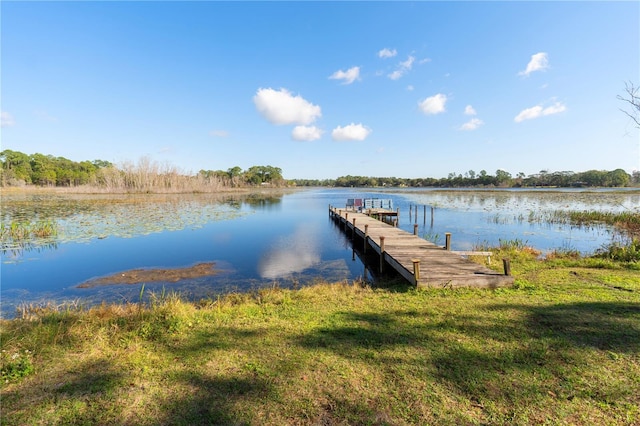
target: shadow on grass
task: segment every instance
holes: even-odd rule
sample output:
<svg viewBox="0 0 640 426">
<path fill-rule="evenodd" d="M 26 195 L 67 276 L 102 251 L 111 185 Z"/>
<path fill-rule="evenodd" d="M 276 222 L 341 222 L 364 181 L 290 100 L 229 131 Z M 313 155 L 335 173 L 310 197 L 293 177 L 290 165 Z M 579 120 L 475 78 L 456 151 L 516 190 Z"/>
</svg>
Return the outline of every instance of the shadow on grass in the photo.
<svg viewBox="0 0 640 426">
<path fill-rule="evenodd" d="M 514 406 L 512 414 L 530 404 L 539 406 L 551 396 L 569 401 L 576 397 L 591 400 L 594 405 L 611 405 L 611 411 L 623 416 L 626 408 L 637 403 L 637 391 L 620 375 L 609 376 L 612 366 L 592 365 L 594 361 L 608 362 L 620 354 L 640 355 L 640 305 L 620 302 L 590 302 L 561 304 L 540 307 L 527 305 L 496 305 L 487 307 L 489 311 L 511 311 L 507 315 L 460 313 L 421 321 L 417 312 L 361 313 L 341 312 L 325 326 L 299 337 L 297 343 L 304 348 L 327 350 L 346 358 L 367 359 L 377 368 L 393 376 L 398 362 L 406 369 L 451 389 L 473 405 L 498 404 L 500 415 L 509 415 L 510 406 Z M 370 356 L 371 351 L 379 351 L 378 356 Z"/>
<path fill-rule="evenodd" d="M 305 348 L 326 348 L 342 355 L 357 355 L 361 349 L 373 349 L 391 346 L 408 345 L 417 344 L 427 337 L 420 329 L 411 329 L 397 320 L 398 316 L 408 314 L 399 312 L 389 313 L 366 313 L 338 312 L 333 321 L 345 325 L 335 326 L 326 326 L 317 329 L 313 332 L 299 337 L 296 343 Z"/>
<path fill-rule="evenodd" d="M 577 346 L 588 346 L 599 349 L 632 354 L 640 354 L 640 304 L 615 302 L 590 302 L 585 303 L 561 304 L 547 307 L 535 308 L 521 307 L 528 310 L 528 327 L 535 336 L 542 337 L 555 337 Z"/>
<path fill-rule="evenodd" d="M 115 404 L 107 404 L 98 401 L 110 400 L 126 380 L 124 372 L 118 370 L 116 366 L 104 360 L 84 363 L 72 372 L 65 376 L 62 382 L 48 385 L 50 389 L 46 392 L 47 398 L 38 404 L 41 409 L 48 406 L 53 416 L 46 414 L 47 423 L 54 417 L 56 424 L 99 424 L 108 419 L 118 418 L 122 408 Z M 3 396 L 3 424 L 25 424 L 19 419 L 27 413 L 22 411 L 13 412 L 10 408 L 12 400 L 16 399 L 39 400 L 44 392 L 40 386 L 32 386 L 20 393 L 9 392 Z M 109 410 L 104 409 L 108 406 Z"/>
<path fill-rule="evenodd" d="M 258 377 L 211 378 L 192 372 L 182 372 L 175 379 L 193 389 L 188 394 L 163 403 L 163 412 L 154 422 L 158 424 L 185 425 L 251 425 L 250 419 L 240 419 L 235 413 L 242 412 L 240 405 L 255 406 L 262 400 L 272 398 L 272 389 L 266 381 Z"/>
<path fill-rule="evenodd" d="M 579 396 L 601 404 L 623 405 L 637 403 L 637 389 L 627 388 L 624 380 L 613 383 L 606 366 L 592 365 L 593 360 L 616 359 L 621 353 L 637 357 L 640 352 L 640 305 L 631 303 L 607 302 L 588 302 L 536 307 L 521 305 L 503 305 L 493 306 L 493 310 L 515 310 L 523 313 L 522 327 L 527 334 L 520 340 L 515 336 L 508 338 L 509 328 L 500 331 L 501 325 L 481 329 L 476 327 L 470 328 L 476 339 L 493 338 L 502 334 L 505 345 L 499 350 L 490 353 L 478 345 L 472 347 L 454 344 L 432 359 L 439 377 L 451 384 L 473 401 L 481 402 L 489 400 L 516 401 L 520 404 L 537 403 L 548 395 L 569 400 Z M 461 331 L 466 327 L 460 323 Z"/>
</svg>

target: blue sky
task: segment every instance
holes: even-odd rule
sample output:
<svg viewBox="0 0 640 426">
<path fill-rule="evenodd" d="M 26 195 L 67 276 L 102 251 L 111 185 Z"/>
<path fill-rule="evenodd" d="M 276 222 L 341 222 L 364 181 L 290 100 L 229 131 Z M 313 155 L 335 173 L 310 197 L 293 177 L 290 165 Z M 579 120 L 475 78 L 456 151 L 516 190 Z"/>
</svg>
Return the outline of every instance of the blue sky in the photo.
<svg viewBox="0 0 640 426">
<path fill-rule="evenodd" d="M 640 132 L 620 109 L 626 106 L 616 97 L 624 94 L 625 81 L 640 84 L 640 2 L 94 2 L 1 2 L 1 75 L 2 147 L 31 154 L 39 152 L 76 160 L 136 161 L 144 155 L 161 163 L 168 162 L 187 172 L 267 165 L 281 167 L 285 178 L 333 178 L 346 175 L 413 177 L 446 177 L 449 173 L 486 170 L 491 175 L 498 169 L 529 175 L 541 171 L 640 170 Z"/>
</svg>

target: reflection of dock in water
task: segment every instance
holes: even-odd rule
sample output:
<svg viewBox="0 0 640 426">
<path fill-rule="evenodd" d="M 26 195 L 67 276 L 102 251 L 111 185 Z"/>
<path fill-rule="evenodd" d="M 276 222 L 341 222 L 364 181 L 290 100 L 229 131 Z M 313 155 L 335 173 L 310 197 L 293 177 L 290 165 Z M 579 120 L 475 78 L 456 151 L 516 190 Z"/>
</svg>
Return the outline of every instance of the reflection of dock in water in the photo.
<svg viewBox="0 0 640 426">
<path fill-rule="evenodd" d="M 380 270 L 387 267 L 393 268 L 408 281 L 419 287 L 462 287 L 493 288 L 513 285 L 514 279 L 511 275 L 502 274 L 466 259 L 462 256 L 477 254 L 485 255 L 489 253 L 457 252 L 448 250 L 373 217 L 386 218 L 397 216 L 398 212 L 381 208 L 360 208 L 348 205 L 346 209 L 329 208 L 330 217 L 337 222 L 347 235 L 351 237 L 353 245 L 360 244 L 364 253 L 372 249 L 380 258 Z M 504 269 L 509 269 L 506 263 Z"/>
</svg>

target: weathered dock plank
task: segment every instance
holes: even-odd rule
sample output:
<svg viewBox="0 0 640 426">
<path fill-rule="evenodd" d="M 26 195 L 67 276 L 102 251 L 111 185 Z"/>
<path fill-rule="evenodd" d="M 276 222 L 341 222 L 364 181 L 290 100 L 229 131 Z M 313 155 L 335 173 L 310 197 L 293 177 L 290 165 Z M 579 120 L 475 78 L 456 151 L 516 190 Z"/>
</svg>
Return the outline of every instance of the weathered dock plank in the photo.
<svg viewBox="0 0 640 426">
<path fill-rule="evenodd" d="M 464 257 L 474 252 L 464 252 L 458 253 L 447 250 L 417 236 L 364 214 L 330 207 L 329 211 L 332 218 L 343 226 L 345 233 L 349 236 L 364 240 L 364 245 L 379 255 L 385 264 L 393 268 L 402 276 L 410 282 L 420 287 L 447 287 L 451 288 L 464 287 L 491 288 L 502 287 L 512 285 L 515 279 L 511 276 L 498 273 L 488 268 L 473 262 Z"/>
</svg>

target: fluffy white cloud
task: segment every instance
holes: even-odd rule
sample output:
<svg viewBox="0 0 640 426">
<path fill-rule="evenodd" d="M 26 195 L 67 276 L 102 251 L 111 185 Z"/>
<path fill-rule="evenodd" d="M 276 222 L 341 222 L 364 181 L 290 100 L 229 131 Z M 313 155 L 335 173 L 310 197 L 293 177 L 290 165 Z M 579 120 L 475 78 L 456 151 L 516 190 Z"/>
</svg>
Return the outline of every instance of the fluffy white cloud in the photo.
<svg viewBox="0 0 640 426">
<path fill-rule="evenodd" d="M 472 118 L 471 120 L 464 124 L 460 127 L 460 130 L 469 131 L 477 129 L 479 127 L 485 123 L 481 120 L 477 118 Z"/>
<path fill-rule="evenodd" d="M 447 96 L 443 94 L 437 94 L 433 96 L 428 97 L 419 103 L 419 107 L 425 115 L 431 115 L 441 113 L 445 111 L 445 105 L 447 100 Z"/>
<path fill-rule="evenodd" d="M 397 53 L 396 49 L 392 49 L 384 48 L 378 52 L 378 56 L 381 58 L 389 58 L 393 57 L 397 55 Z"/>
<path fill-rule="evenodd" d="M 396 80 L 400 78 L 412 69 L 413 64 L 415 60 L 415 57 L 409 55 L 407 60 L 398 64 L 398 68 L 387 76 L 392 80 Z"/>
<path fill-rule="evenodd" d="M 355 66 L 351 68 L 346 71 L 338 70 L 328 78 L 330 79 L 343 80 L 343 84 L 352 84 L 355 80 L 359 80 L 360 67 Z"/>
<path fill-rule="evenodd" d="M 321 116 L 321 108 L 309 102 L 300 96 L 294 96 L 286 89 L 275 90 L 270 88 L 266 89 L 260 87 L 253 99 L 255 105 L 259 113 L 270 122 L 277 125 L 290 124 L 295 124 L 306 125 L 311 123 Z"/>
<path fill-rule="evenodd" d="M 566 106 L 560 102 L 556 102 L 554 105 L 544 108 L 540 105 L 535 106 L 524 110 L 519 113 L 513 120 L 518 123 L 523 121 L 537 118 L 543 116 L 551 115 L 555 114 L 560 113 L 566 110 Z"/>
<path fill-rule="evenodd" d="M 12 115 L 9 113 L 5 111 L 1 111 L 0 114 L 0 127 L 10 127 L 14 125 L 15 125 L 15 121 Z"/>
<path fill-rule="evenodd" d="M 414 86 L 412 85 L 408 85 L 407 88 L 408 91 L 412 91 L 414 90 Z"/>
<path fill-rule="evenodd" d="M 467 105 L 465 108 L 464 114 L 467 115 L 477 115 L 477 113 L 475 109 L 470 105 Z"/>
<path fill-rule="evenodd" d="M 224 130 L 213 130 L 209 132 L 209 135 L 213 137 L 225 138 L 229 136 L 229 132 Z"/>
<path fill-rule="evenodd" d="M 366 127 L 361 124 L 356 124 L 352 123 L 344 127 L 339 126 L 335 128 L 332 132 L 332 136 L 333 140 L 338 141 L 361 141 L 365 139 L 371 133 L 371 129 Z"/>
<path fill-rule="evenodd" d="M 296 126 L 292 132 L 292 138 L 297 141 L 311 141 L 316 140 L 321 138 L 323 131 L 319 128 L 315 126 Z"/>
<path fill-rule="evenodd" d="M 546 52 L 540 52 L 531 56 L 531 59 L 524 71 L 519 72 L 519 75 L 527 76 L 533 72 L 546 70 L 549 67 L 548 56 Z"/>
</svg>

